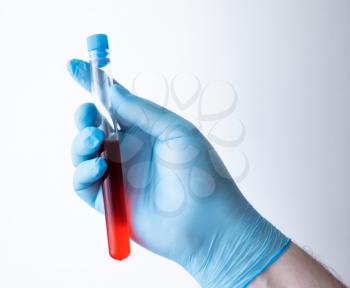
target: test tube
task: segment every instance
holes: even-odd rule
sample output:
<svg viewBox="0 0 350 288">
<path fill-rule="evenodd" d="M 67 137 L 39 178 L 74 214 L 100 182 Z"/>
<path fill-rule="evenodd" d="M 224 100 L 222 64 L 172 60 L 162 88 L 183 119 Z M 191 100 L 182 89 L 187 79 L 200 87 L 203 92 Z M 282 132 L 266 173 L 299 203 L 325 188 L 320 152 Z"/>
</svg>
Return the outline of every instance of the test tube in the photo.
<svg viewBox="0 0 350 288">
<path fill-rule="evenodd" d="M 99 128 L 105 133 L 105 139 L 100 150 L 100 155 L 106 160 L 108 167 L 102 179 L 102 187 L 105 217 L 108 241 L 109 253 L 112 258 L 119 260 L 125 259 L 130 253 L 130 247 L 128 217 L 125 193 L 124 188 L 120 151 L 118 129 L 118 124 L 111 118 L 111 103 L 108 91 L 113 82 L 111 72 L 111 63 L 109 55 L 109 48 L 108 39 L 105 34 L 96 34 L 88 37 L 87 40 L 90 62 L 91 88 L 91 92 L 101 105 L 97 105 L 101 114 L 103 115 L 101 124 Z"/>
</svg>

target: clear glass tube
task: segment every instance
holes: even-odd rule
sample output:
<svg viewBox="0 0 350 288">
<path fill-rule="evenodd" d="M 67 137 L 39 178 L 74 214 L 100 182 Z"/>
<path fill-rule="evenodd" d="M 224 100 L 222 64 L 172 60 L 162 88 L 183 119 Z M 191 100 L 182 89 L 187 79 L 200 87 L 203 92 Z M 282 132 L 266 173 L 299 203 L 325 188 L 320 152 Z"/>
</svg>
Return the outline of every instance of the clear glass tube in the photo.
<svg viewBox="0 0 350 288">
<path fill-rule="evenodd" d="M 111 75 L 111 64 L 109 55 L 107 39 L 105 35 L 105 45 L 96 45 L 96 41 L 91 45 L 97 49 L 89 49 L 90 63 L 91 87 L 91 92 L 99 101 L 98 108 L 103 118 L 99 128 L 103 130 L 105 134 L 105 139 L 99 152 L 101 156 L 106 160 L 108 167 L 106 172 L 102 179 L 102 188 L 104 205 L 109 251 L 110 256 L 115 259 L 120 260 L 125 259 L 130 253 L 129 227 L 127 207 L 123 177 L 118 130 L 118 124 L 110 117 L 111 107 L 109 89 L 113 83 Z M 96 37 L 96 34 L 89 37 Z"/>
</svg>

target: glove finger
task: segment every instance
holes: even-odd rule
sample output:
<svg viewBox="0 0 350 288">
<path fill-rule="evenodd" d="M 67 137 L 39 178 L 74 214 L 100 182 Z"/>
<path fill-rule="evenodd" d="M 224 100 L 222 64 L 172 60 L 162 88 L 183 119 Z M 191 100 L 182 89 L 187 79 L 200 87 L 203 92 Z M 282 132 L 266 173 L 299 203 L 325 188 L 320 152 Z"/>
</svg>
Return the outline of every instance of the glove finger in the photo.
<svg viewBox="0 0 350 288">
<path fill-rule="evenodd" d="M 67 68 L 72 77 L 86 90 L 91 93 L 91 82 L 90 67 L 89 63 L 78 59 L 72 59 L 67 62 Z"/>
<path fill-rule="evenodd" d="M 88 187 L 83 189 L 77 190 L 76 193 L 81 199 L 92 207 L 96 209 L 101 212 L 104 212 L 103 199 L 104 198 L 100 197 L 102 195 L 102 191 L 101 186 L 99 182 L 95 182 Z"/>
<path fill-rule="evenodd" d="M 76 169 L 74 174 L 73 181 L 74 189 L 77 191 L 88 188 L 97 182 L 104 174 L 107 168 L 107 164 L 105 160 L 104 159 L 100 157 L 96 157 L 96 158 L 88 160 L 85 161 L 79 164 Z"/>
<path fill-rule="evenodd" d="M 97 153 L 104 139 L 104 133 L 100 129 L 93 127 L 86 127 L 77 135 L 73 141 L 71 151 L 72 161 L 75 166 L 79 165 L 83 161 L 90 159 L 97 155 Z"/>
<path fill-rule="evenodd" d="M 92 126 L 98 127 L 100 125 L 101 121 L 101 116 L 96 107 L 93 103 L 85 103 L 81 105 L 80 105 L 76 111 L 74 116 L 75 120 L 76 127 L 77 127 L 79 131 L 87 127 Z"/>
</svg>

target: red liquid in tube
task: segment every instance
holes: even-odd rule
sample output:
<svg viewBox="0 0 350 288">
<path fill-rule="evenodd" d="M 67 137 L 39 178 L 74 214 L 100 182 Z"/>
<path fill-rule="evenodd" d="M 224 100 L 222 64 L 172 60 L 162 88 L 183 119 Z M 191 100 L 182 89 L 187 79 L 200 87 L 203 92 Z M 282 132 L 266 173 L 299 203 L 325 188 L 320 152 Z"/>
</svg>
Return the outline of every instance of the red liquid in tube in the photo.
<svg viewBox="0 0 350 288">
<path fill-rule="evenodd" d="M 104 206 L 109 250 L 110 256 L 115 259 L 120 260 L 124 259 L 129 256 L 130 252 L 129 229 L 128 217 L 122 170 L 119 144 L 119 140 L 105 140 L 101 148 L 101 156 L 106 160 L 108 167 L 106 172 L 102 180 L 102 186 Z"/>
</svg>

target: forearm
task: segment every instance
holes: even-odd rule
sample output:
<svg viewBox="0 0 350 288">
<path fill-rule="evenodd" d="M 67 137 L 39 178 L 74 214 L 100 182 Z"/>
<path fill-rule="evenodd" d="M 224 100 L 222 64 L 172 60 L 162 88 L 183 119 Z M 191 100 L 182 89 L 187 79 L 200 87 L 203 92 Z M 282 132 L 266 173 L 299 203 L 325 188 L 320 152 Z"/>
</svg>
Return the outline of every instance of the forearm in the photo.
<svg viewBox="0 0 350 288">
<path fill-rule="evenodd" d="M 270 266 L 247 287 L 252 288 L 305 288 L 345 288 L 345 286 L 341 283 L 319 263 L 296 245 L 292 243 L 290 247 Z"/>
</svg>

